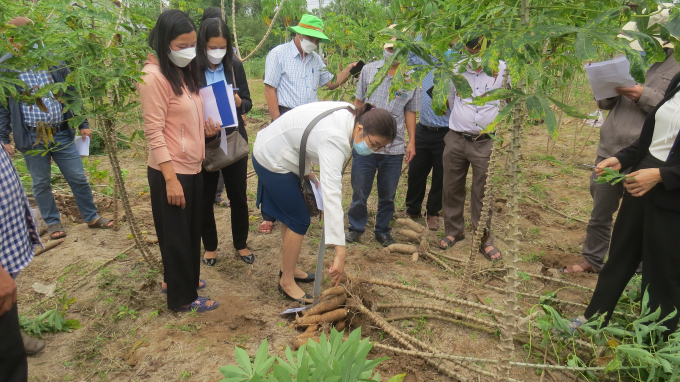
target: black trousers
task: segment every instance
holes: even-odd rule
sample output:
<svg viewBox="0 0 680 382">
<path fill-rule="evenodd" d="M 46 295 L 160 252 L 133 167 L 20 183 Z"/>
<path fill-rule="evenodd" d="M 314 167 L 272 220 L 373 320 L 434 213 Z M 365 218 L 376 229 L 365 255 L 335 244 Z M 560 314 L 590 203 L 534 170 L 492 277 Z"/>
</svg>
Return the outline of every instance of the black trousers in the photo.
<svg viewBox="0 0 680 382">
<path fill-rule="evenodd" d="M 680 255 L 674 238 L 680 237 L 680 212 L 658 207 L 654 200 L 654 188 L 641 197 L 635 197 L 626 191 L 614 226 L 608 259 L 601 271 L 593 297 L 585 313 L 585 317 L 589 318 L 598 312 L 607 314 L 607 322 L 627 284 L 636 271 L 641 260 L 644 264 L 642 271 L 642 287 L 649 292 L 649 306 L 652 312 L 661 307 L 661 318 L 664 318 L 676 308 L 680 311 Z M 675 329 L 679 319 L 677 315 L 665 323 L 672 333 Z M 663 187 L 663 183 L 654 187 Z"/>
<path fill-rule="evenodd" d="M 203 177 L 201 173 L 193 175 L 177 174 L 178 179 L 183 189 L 186 205 L 184 209 L 179 206 L 173 206 L 168 203 L 165 180 L 162 172 L 149 167 L 148 172 L 153 219 L 157 234 L 164 268 L 164 280 L 167 284 L 168 288 L 167 298 L 168 308 L 175 310 L 196 300 L 199 281 L 201 260 L 200 253 L 203 207 Z"/>
<path fill-rule="evenodd" d="M 431 130 L 420 123 L 416 125 L 415 143 L 416 141 L 416 154 L 411 161 L 409 165 L 408 176 L 408 186 L 405 203 L 407 208 L 406 212 L 410 214 L 417 215 L 421 214 L 422 204 L 426 193 L 427 177 L 432 169 L 432 178 L 431 185 L 426 204 L 426 211 L 428 216 L 439 216 L 442 208 L 443 170 L 442 157 L 445 145 L 444 138 L 449 131 L 449 127 L 441 127 L 436 131 Z"/>
<path fill-rule="evenodd" d="M 247 188 L 247 174 L 248 156 L 216 172 L 202 171 L 204 184 L 203 207 L 203 219 L 202 234 L 203 244 L 206 251 L 216 251 L 218 244 L 218 237 L 214 214 L 214 210 L 215 190 L 218 183 L 220 171 L 223 177 L 227 196 L 230 201 L 231 224 L 233 243 L 236 250 L 246 249 L 249 230 L 249 213 L 246 190 Z"/>
<path fill-rule="evenodd" d="M 267 214 L 262 211 L 262 214 L 261 212 L 264 221 L 268 221 L 275 222 L 276 220 L 275 218 Z M 283 106 L 279 105 L 278 108 L 279 108 L 280 116 L 293 109 Z"/>
<path fill-rule="evenodd" d="M 27 381 L 28 373 L 28 368 L 26 354 L 19 326 L 17 303 L 10 310 L 0 317 L 0 381 L 5 382 L 23 382 Z"/>
</svg>

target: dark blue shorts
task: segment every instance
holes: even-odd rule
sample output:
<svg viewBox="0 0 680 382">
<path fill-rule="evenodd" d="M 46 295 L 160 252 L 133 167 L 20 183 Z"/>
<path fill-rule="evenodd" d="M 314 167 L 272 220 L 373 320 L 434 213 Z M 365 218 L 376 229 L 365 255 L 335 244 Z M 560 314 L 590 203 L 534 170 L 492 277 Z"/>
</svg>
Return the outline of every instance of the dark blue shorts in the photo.
<svg viewBox="0 0 680 382">
<path fill-rule="evenodd" d="M 290 172 L 282 174 L 272 172 L 260 165 L 253 154 L 252 159 L 253 166 L 258 176 L 258 186 L 256 206 L 261 208 L 262 212 L 280 221 L 294 232 L 301 235 L 305 235 L 310 225 L 310 213 L 304 201 L 303 195 L 300 189 L 300 178 L 295 174 Z"/>
</svg>

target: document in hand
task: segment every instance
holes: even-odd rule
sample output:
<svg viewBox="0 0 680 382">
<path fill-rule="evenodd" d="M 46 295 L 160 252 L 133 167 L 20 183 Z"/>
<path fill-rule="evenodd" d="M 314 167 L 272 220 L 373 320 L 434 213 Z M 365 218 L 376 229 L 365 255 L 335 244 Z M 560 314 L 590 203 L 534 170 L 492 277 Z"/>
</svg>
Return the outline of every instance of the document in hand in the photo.
<svg viewBox="0 0 680 382">
<path fill-rule="evenodd" d="M 323 202 L 321 186 L 320 182 L 312 182 L 312 186 L 316 201 L 317 205 L 317 208 L 322 211 L 323 211 L 324 207 L 323 206 Z"/>
<path fill-rule="evenodd" d="M 199 92 L 203 100 L 204 110 L 204 119 L 207 121 L 210 117 L 216 122 L 220 123 L 222 127 L 232 127 L 238 124 L 234 98 L 233 95 L 233 88 L 224 81 L 219 81 L 208 86 L 201 88 Z"/>
<path fill-rule="evenodd" d="M 591 88 L 596 100 L 600 100 L 617 96 L 619 95 L 614 89 L 617 87 L 631 87 L 635 86 L 635 81 L 630 74 L 630 63 L 625 55 L 611 60 L 586 65 L 585 69 L 591 85 Z"/>
<path fill-rule="evenodd" d="M 232 86 L 223 81 L 219 81 L 208 86 L 201 88 L 199 92 L 202 98 L 204 107 L 204 118 L 207 122 L 211 117 L 214 122 L 220 123 L 222 129 L 220 146 L 226 155 L 228 153 L 227 144 L 227 135 L 225 129 L 227 127 L 237 126 L 238 124 Z"/>
<path fill-rule="evenodd" d="M 74 140 L 74 143 L 80 156 L 89 156 L 90 142 L 90 138 L 87 136 L 76 136 Z"/>
</svg>

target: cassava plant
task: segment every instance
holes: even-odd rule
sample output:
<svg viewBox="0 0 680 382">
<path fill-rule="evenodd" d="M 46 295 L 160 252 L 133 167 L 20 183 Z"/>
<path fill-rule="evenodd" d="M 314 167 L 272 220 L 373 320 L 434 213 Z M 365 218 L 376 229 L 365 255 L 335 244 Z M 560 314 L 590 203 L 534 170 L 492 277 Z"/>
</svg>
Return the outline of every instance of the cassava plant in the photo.
<svg viewBox="0 0 680 382">
<path fill-rule="evenodd" d="M 114 189 L 122 202 L 133 238 L 144 258 L 153 269 L 159 267 L 159 263 L 144 244 L 138 224 L 131 208 L 117 154 L 117 120 L 137 107 L 136 94 L 136 83 L 140 81 L 142 64 L 149 49 L 146 43 L 148 30 L 152 27 L 153 20 L 119 2 L 105 1 L 87 1 L 47 0 L 34 3 L 29 8 L 23 3 L 0 0 L 0 43 L 6 51 L 12 52 L 12 57 L 0 64 L 0 68 L 8 71 L 0 77 L 0 99 L 4 104 L 7 97 L 16 97 L 29 104 L 36 103 L 36 99 L 51 92 L 66 102 L 64 109 L 73 111 L 75 116 L 68 121 L 71 127 L 79 126 L 86 118 L 100 121 L 107 152 L 113 169 Z M 18 90 L 26 85 L 17 78 L 17 73 L 33 68 L 46 69 L 64 62 L 71 70 L 64 83 L 50 84 L 32 94 Z M 31 27 L 13 28 L 6 23 L 15 16 L 23 16 L 32 19 L 34 23 Z M 20 48 L 16 50 L 9 43 L 11 37 Z"/>
<path fill-rule="evenodd" d="M 451 81 L 462 98 L 470 97 L 470 83 L 460 74 L 468 64 L 475 69 L 478 65 L 473 58 L 479 58 L 484 73 L 497 76 L 500 61 L 505 61 L 512 88 L 491 91 L 472 100 L 477 104 L 504 99 L 511 99 L 485 131 L 492 132 L 500 122 L 510 119 L 510 163 L 508 176 L 510 221 L 508 236 L 506 288 L 506 315 L 503 319 L 502 360 L 499 364 L 499 378 L 507 380 L 516 312 L 516 263 L 518 256 L 519 174 L 519 152 L 526 119 L 543 120 L 550 135 L 556 138 L 558 127 L 553 106 L 573 117 L 588 118 L 578 108 L 567 105 L 558 100 L 560 87 L 556 85 L 555 76 L 559 74 L 561 83 L 572 80 L 575 75 L 583 72 L 582 66 L 585 61 L 597 59 L 603 55 L 625 54 L 631 64 L 631 75 L 640 83 L 644 83 L 645 71 L 652 63 L 665 60 L 663 48 L 653 37 L 657 35 L 670 42 L 678 42 L 680 35 L 680 8 L 673 4 L 661 5 L 653 1 L 638 1 L 628 2 L 612 1 L 568 0 L 558 3 L 546 0 L 519 0 L 508 3 L 502 0 L 471 2 L 459 0 L 393 0 L 388 11 L 390 19 L 394 20 L 398 26 L 383 31 L 386 35 L 398 37 L 391 62 L 400 62 L 400 68 L 392 79 L 391 97 L 400 89 L 410 90 L 418 86 L 426 73 L 434 68 L 433 108 L 440 114 L 444 114 Z M 482 44 L 482 51 L 474 57 L 464 49 L 464 42 L 479 36 L 490 45 Z M 671 20 L 665 25 L 648 26 L 649 17 L 668 7 Z M 627 40 L 619 38 L 619 33 L 638 40 L 645 51 L 644 57 L 630 47 Z M 408 52 L 418 54 L 427 64 L 416 66 L 408 66 Z M 389 65 L 384 65 L 370 89 L 371 93 L 386 75 Z M 462 59 L 448 61 L 446 53 L 450 46 L 452 50 L 461 52 Z M 622 27 L 631 20 L 637 23 L 638 31 L 623 31 Z"/>
<path fill-rule="evenodd" d="M 385 357 L 370 360 L 366 357 L 374 345 L 367 338 L 361 339 L 361 329 L 359 328 L 351 332 L 347 339 L 343 340 L 343 332 L 332 329 L 329 337 L 322 333 L 318 343 L 310 339 L 295 352 L 286 346 L 285 358 L 269 355 L 269 347 L 266 339 L 261 343 L 252 362 L 245 350 L 235 346 L 235 357 L 238 365 L 228 365 L 219 369 L 225 378 L 220 382 L 286 382 L 341 381 L 353 382 L 364 381 L 381 381 L 380 374 L 374 371 L 375 367 L 389 358 Z M 406 374 L 402 374 L 391 377 L 388 382 L 401 382 Z"/>
</svg>

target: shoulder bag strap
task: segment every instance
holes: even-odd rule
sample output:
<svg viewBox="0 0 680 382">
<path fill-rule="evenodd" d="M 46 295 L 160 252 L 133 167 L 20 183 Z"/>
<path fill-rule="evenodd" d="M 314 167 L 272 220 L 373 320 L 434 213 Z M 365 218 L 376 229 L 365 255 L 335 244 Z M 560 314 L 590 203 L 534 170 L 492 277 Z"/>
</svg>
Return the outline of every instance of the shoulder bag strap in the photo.
<svg viewBox="0 0 680 382">
<path fill-rule="evenodd" d="M 305 130 L 302 137 L 300 146 L 299 163 L 299 173 L 300 181 L 302 182 L 305 176 L 304 172 L 304 168 L 306 155 L 306 144 L 308 137 L 312 130 L 319 121 L 327 116 L 332 113 L 339 110 L 348 108 L 346 106 L 339 107 L 333 108 L 322 113 L 312 120 Z"/>
<path fill-rule="evenodd" d="M 236 86 L 235 76 L 233 67 L 233 63 L 231 63 L 230 68 L 232 76 L 232 87 L 235 88 Z M 238 122 L 236 127 L 234 131 L 238 131 L 239 125 L 238 127 Z"/>
</svg>

